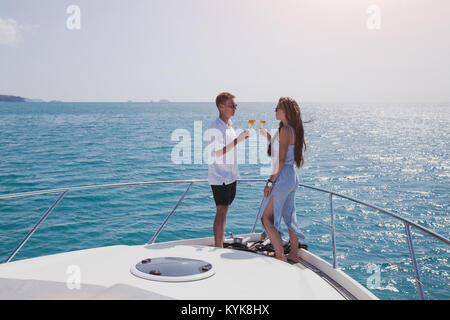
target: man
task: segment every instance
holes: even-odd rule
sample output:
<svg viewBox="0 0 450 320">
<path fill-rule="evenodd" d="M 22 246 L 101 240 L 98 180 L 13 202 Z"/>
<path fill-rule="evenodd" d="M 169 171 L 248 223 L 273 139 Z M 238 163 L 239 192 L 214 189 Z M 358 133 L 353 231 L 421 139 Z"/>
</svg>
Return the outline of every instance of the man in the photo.
<svg viewBox="0 0 450 320">
<path fill-rule="evenodd" d="M 223 247 L 226 216 L 229 207 L 233 201 L 236 193 L 236 181 L 239 177 L 237 159 L 237 152 L 236 145 L 248 138 L 250 134 L 248 130 L 244 131 L 237 137 L 232 125 L 230 118 L 234 116 L 237 106 L 234 101 L 235 96 L 226 92 L 222 92 L 216 98 L 216 105 L 219 112 L 219 116 L 216 120 L 212 122 L 210 129 L 217 130 L 217 134 L 215 138 L 213 154 L 213 160 L 208 167 L 208 182 L 211 186 L 216 206 L 216 214 L 213 228 L 216 247 Z"/>
</svg>

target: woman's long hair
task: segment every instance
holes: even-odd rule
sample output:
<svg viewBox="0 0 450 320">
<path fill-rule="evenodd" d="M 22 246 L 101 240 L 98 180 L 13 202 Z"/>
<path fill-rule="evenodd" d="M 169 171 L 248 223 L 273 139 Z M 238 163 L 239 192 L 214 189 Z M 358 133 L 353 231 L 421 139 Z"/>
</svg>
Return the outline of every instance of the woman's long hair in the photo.
<svg viewBox="0 0 450 320">
<path fill-rule="evenodd" d="M 291 98 L 287 97 L 281 97 L 278 103 L 278 107 L 282 109 L 285 113 L 288 123 L 294 130 L 295 138 L 295 145 L 294 154 L 295 162 L 298 169 L 303 165 L 304 161 L 303 152 L 306 151 L 306 144 L 304 136 L 304 130 L 303 123 L 299 106 L 295 100 Z M 271 156 L 271 146 L 276 136 L 275 134 L 268 148 L 268 155 Z M 283 125 L 283 124 L 280 120 L 278 131 L 278 135 Z"/>
</svg>

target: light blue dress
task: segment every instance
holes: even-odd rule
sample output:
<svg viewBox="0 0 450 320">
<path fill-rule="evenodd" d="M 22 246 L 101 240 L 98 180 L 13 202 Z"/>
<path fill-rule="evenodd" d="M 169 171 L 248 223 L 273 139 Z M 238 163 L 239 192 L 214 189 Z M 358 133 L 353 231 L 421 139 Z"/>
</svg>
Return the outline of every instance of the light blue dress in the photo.
<svg viewBox="0 0 450 320">
<path fill-rule="evenodd" d="M 295 202 L 295 194 L 298 187 L 298 180 L 294 166 L 295 162 L 294 151 L 296 145 L 292 144 L 288 146 L 286 159 L 280 174 L 272 188 L 271 192 L 268 197 L 263 197 L 260 209 L 258 213 L 258 219 L 261 219 L 265 209 L 271 198 L 274 197 L 273 203 L 274 217 L 274 227 L 279 231 L 281 236 L 283 236 L 281 225 L 281 220 L 282 218 L 289 229 L 295 233 L 300 240 L 304 240 L 305 236 L 300 231 L 297 224 Z M 278 152 L 279 147 L 278 145 L 274 145 L 272 150 Z M 277 138 L 275 138 L 273 144 L 278 143 Z M 293 133 L 293 128 L 288 126 L 291 130 Z M 278 162 L 278 156 L 276 160 Z"/>
</svg>

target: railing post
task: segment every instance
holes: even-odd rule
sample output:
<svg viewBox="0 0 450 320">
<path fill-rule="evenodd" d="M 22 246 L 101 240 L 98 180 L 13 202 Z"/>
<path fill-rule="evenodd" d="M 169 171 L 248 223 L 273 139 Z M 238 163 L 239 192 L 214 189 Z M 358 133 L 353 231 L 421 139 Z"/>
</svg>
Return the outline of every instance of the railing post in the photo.
<svg viewBox="0 0 450 320">
<path fill-rule="evenodd" d="M 14 250 L 8 257 L 4 262 L 5 263 L 9 263 L 18 252 L 25 244 L 28 240 L 38 228 L 54 209 L 59 203 L 61 201 L 68 191 L 69 190 L 65 190 L 59 197 L 55 202 L 40 219 L 29 232 L 25 237 Z"/>
<path fill-rule="evenodd" d="M 195 182 L 191 182 L 188 187 L 175 206 L 169 214 L 161 225 L 158 230 L 150 240 L 148 243 L 148 244 L 152 244 L 156 239 L 162 230 L 165 225 L 168 221 L 179 205 L 184 198 L 187 193 L 190 189 L 192 185 Z"/>
<path fill-rule="evenodd" d="M 333 268 L 336 269 L 337 267 L 336 254 L 336 250 L 335 231 L 334 217 L 333 204 L 333 195 L 334 194 L 330 193 L 330 206 L 331 224 L 332 242 L 332 246 L 333 264 Z"/>
<path fill-rule="evenodd" d="M 407 237 L 407 240 L 408 244 L 414 272 L 416 285 L 419 296 L 419 299 L 424 300 L 424 295 L 422 285 L 418 268 L 415 254 L 412 240 L 410 231 L 410 227 L 408 223 L 404 223 L 405 225 L 405 229 Z"/>
<path fill-rule="evenodd" d="M 252 229 L 251 233 L 254 233 L 258 219 L 260 209 L 261 209 L 262 202 L 264 201 L 264 197 L 261 201 L 257 214 L 255 220 L 254 225 Z"/>
</svg>

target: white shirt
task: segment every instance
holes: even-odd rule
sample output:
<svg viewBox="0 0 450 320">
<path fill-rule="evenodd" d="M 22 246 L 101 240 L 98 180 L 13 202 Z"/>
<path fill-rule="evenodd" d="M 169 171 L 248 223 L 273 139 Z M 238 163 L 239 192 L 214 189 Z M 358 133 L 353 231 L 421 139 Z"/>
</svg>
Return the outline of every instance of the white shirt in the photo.
<svg viewBox="0 0 450 320">
<path fill-rule="evenodd" d="M 219 117 L 211 123 L 210 130 L 213 139 L 214 139 L 211 158 L 213 160 L 208 165 L 208 183 L 211 185 L 222 185 L 223 183 L 228 184 L 232 183 L 240 178 L 238 170 L 237 151 L 236 146 L 224 155 L 219 157 L 215 157 L 215 152 L 222 149 L 225 146 L 233 141 L 237 137 L 235 132 L 231 125 L 233 124 L 230 119 L 228 125 Z"/>
</svg>

